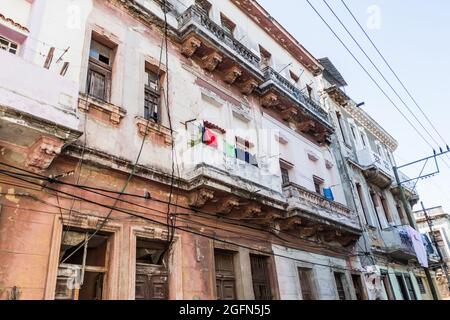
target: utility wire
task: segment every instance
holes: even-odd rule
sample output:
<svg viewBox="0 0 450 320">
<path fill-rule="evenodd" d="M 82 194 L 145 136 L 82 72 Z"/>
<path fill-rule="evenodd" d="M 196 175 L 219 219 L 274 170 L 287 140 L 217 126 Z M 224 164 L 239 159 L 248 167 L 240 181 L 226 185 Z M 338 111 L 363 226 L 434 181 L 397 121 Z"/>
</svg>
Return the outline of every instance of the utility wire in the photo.
<svg viewBox="0 0 450 320">
<path fill-rule="evenodd" d="M 433 141 L 439 147 L 439 143 L 428 130 L 421 121 L 410 108 L 388 80 L 381 70 L 379 68 L 373 61 L 364 49 L 355 38 L 353 34 L 349 30 L 333 9 L 326 0 L 323 1 L 331 12 L 355 43 L 376 70 L 398 98 L 407 109 L 409 112 Z"/>
<path fill-rule="evenodd" d="M 444 144 L 448 145 L 448 144 L 436 127 L 427 115 L 423 110 L 423 109 L 407 88 L 403 81 L 399 77 L 391 65 L 384 56 L 371 38 L 367 33 L 353 13 L 350 9 L 346 4 L 344 0 L 340 0 L 354 20 L 370 42 L 385 63 L 401 85 L 411 99 L 434 130 L 443 142 Z"/>
<path fill-rule="evenodd" d="M 401 110 L 389 96 L 385 91 L 380 85 L 367 70 L 358 59 L 347 46 L 323 17 L 311 3 L 310 0 L 306 0 L 309 5 L 333 34 L 337 38 L 341 44 L 347 51 L 362 69 L 388 100 L 394 107 L 417 133 L 421 138 L 430 148 L 434 150 L 433 146 L 429 142 L 410 120 Z"/>
<path fill-rule="evenodd" d="M 148 134 L 148 129 L 150 125 L 150 121 L 147 122 L 142 141 L 136 160 L 130 173 L 126 181 L 119 194 L 115 200 L 112 206 L 110 211 L 93 233 L 82 243 L 67 257 L 60 263 L 63 263 L 73 255 L 85 246 L 98 232 L 104 227 L 114 211 L 114 209 L 123 194 L 134 176 L 136 172 L 138 164 L 140 160 Z M 160 77 L 162 61 L 163 45 L 161 45 L 160 56 L 157 75 L 157 79 L 161 78 Z M 165 27 L 167 30 L 167 23 Z M 165 36 L 168 34 L 166 32 Z M 168 50 L 168 48 L 165 49 Z"/>
<path fill-rule="evenodd" d="M 189 211 L 194 211 L 194 213 L 200 213 L 206 216 L 210 219 L 221 220 L 226 223 L 232 225 L 242 227 L 259 231 L 267 232 L 269 230 L 265 229 L 256 227 L 247 224 L 237 223 L 240 220 L 235 219 L 220 217 L 219 215 L 197 210 L 187 207 L 182 206 L 177 204 L 172 204 L 175 206 Z M 115 198 L 92 190 L 97 190 L 105 192 L 111 192 L 103 189 L 93 188 L 72 184 L 60 181 L 54 181 L 52 182 L 67 185 L 73 187 L 77 187 L 94 194 L 102 196 L 111 199 L 115 199 Z M 280 237 L 277 233 L 286 235 L 300 240 L 317 244 L 317 243 L 310 239 L 298 238 L 290 233 L 277 230 L 271 226 L 269 231 L 272 235 L 277 237 L 281 240 L 287 242 L 287 240 Z M 30 178 L 39 179 L 31 175 L 17 173 L 8 171 L 0 170 L 0 174 L 4 173 L 6 174 Z M 155 211 L 156 210 L 133 202 L 122 199 L 118 200 L 128 205 L 129 204 L 141 208 Z M 170 202 L 166 201 L 152 198 L 148 199 L 148 200 L 164 204 L 168 204 Z M 38 183 L 26 180 L 28 183 L 33 184 L 40 186 L 42 186 Z M 179 215 L 191 215 L 191 212 L 182 213 Z M 346 250 L 349 255 L 351 250 Z M 166 214 L 165 212 L 159 211 L 158 212 Z M 27 170 L 20 169 L 19 170 L 25 171 Z"/>
<path fill-rule="evenodd" d="M 215 237 L 206 234 L 201 231 L 193 230 L 190 227 L 186 228 L 178 226 L 173 226 L 174 229 L 209 239 L 215 241 L 231 245 L 242 248 L 265 255 L 276 257 L 284 258 L 290 260 L 306 263 L 310 263 L 310 261 L 298 259 L 255 248 Z M 46 186 L 44 187 L 47 189 L 53 191 L 58 192 L 67 196 L 71 196 L 83 201 L 106 208 L 110 209 L 112 211 L 116 211 L 157 224 L 163 226 L 168 227 L 167 223 L 162 222 L 148 217 L 137 214 L 133 211 L 130 212 L 126 210 L 112 206 L 104 204 L 78 196 L 59 190 Z M 14 176 L 4 172 L 0 172 L 0 173 L 14 178 L 22 181 L 30 183 L 28 180 L 22 178 L 14 177 Z M 338 266 L 334 266 L 334 268 L 351 271 L 355 271 L 355 269 L 352 269 Z M 313 264 L 326 267 L 330 267 L 331 266 L 323 264 L 317 263 Z M 71 256 L 69 256 L 64 260 L 66 260 Z"/>
</svg>

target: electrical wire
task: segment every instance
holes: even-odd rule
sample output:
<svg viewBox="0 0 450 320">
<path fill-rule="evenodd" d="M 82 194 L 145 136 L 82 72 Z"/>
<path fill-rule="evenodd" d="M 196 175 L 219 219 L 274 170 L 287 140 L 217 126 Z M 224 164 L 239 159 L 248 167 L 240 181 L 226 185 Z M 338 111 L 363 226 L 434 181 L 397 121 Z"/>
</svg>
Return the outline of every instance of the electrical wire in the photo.
<svg viewBox="0 0 450 320">
<path fill-rule="evenodd" d="M 306 0 L 309 5 L 333 34 L 352 57 L 363 70 L 366 74 L 378 88 L 388 100 L 394 107 L 402 116 L 428 146 L 432 149 L 434 149 L 430 143 L 409 119 L 395 103 L 380 85 L 374 78 L 367 70 L 353 53 L 328 23 L 311 3 L 310 0 Z"/>
<path fill-rule="evenodd" d="M 173 227 L 174 229 L 188 233 L 202 237 L 215 241 L 242 248 L 265 255 L 270 256 L 282 258 L 299 262 L 308 263 L 312 262 L 304 260 L 278 254 L 260 249 L 222 239 L 212 236 L 206 234 L 201 231 L 195 230 L 191 228 L 186 228 L 174 225 Z M 127 210 L 104 204 L 78 196 L 59 190 L 46 186 L 45 187 L 46 189 L 64 194 L 68 196 L 72 196 L 80 200 L 102 207 L 110 209 L 111 211 L 115 211 L 123 213 L 134 217 L 143 219 L 162 226 L 167 227 L 167 223 L 162 222 L 148 217 L 137 214 L 133 211 L 127 211 Z M 14 177 L 14 176 L 4 172 L 0 172 L 0 173 L 14 178 L 22 181 L 30 183 L 28 180 L 22 178 Z M 346 268 L 338 266 L 335 266 L 336 269 L 339 269 L 351 271 L 355 271 L 355 269 Z M 330 267 L 328 265 L 318 263 L 313 264 L 326 267 Z M 63 260 L 66 261 L 69 257 Z"/>
<path fill-rule="evenodd" d="M 411 99 L 434 130 L 443 142 L 444 144 L 448 145 L 448 144 L 436 127 L 423 110 L 423 109 L 407 88 L 403 81 L 399 77 L 391 65 L 384 56 L 371 38 L 367 33 L 353 13 L 347 5 L 344 0 L 341 0 L 342 3 L 359 27 L 365 35 L 374 48 L 393 74 Z"/>
<path fill-rule="evenodd" d="M 364 49 L 355 38 L 354 36 L 333 9 L 326 0 L 323 1 L 334 16 L 339 22 L 344 29 L 365 56 L 387 84 L 413 117 L 438 147 L 439 143 L 428 130 L 407 104 L 404 100 L 395 89 L 383 73 L 379 68 L 373 61 Z"/>
<path fill-rule="evenodd" d="M 102 222 L 91 235 L 64 259 L 61 263 L 63 263 L 73 255 L 85 246 L 98 232 L 103 228 L 114 211 L 114 207 L 115 207 L 131 181 L 135 174 L 137 169 L 138 164 L 142 154 L 143 150 L 148 134 L 148 129 L 150 125 L 150 121 L 147 121 L 141 145 L 136 160 L 128 177 L 125 183 L 115 201 L 113 206 L 108 214 Z M 159 62 L 157 76 L 158 80 L 160 77 L 162 62 L 163 45 L 161 45 L 160 57 Z"/>
<path fill-rule="evenodd" d="M 246 224 L 236 223 L 240 220 L 222 217 L 221 217 L 216 214 L 209 213 L 202 211 L 197 210 L 184 206 L 178 205 L 178 207 L 197 213 L 201 213 L 205 215 L 209 218 L 216 220 L 221 220 L 226 223 L 231 225 L 248 228 L 253 230 L 266 232 L 269 230 L 265 229 L 256 227 Z M 103 189 L 86 187 L 60 181 L 53 181 L 54 183 L 58 183 L 69 186 L 73 187 L 77 187 L 90 192 L 94 194 L 102 196 L 111 199 L 115 199 L 115 198 L 101 193 L 93 190 L 98 190 L 106 192 L 109 191 Z M 316 245 L 318 244 L 314 241 L 309 239 L 298 238 L 289 233 L 270 227 L 271 231 L 269 232 L 283 241 L 288 241 L 285 239 L 280 237 L 278 234 L 285 234 L 288 236 L 296 238 L 306 242 L 310 242 Z M 139 207 L 144 209 L 155 210 L 141 205 L 133 202 L 122 199 L 120 199 L 121 202 Z M 38 179 L 32 175 L 22 174 L 14 172 L 6 172 L 13 175 L 18 175 L 24 177 Z M 151 198 L 147 200 L 153 201 L 164 204 L 168 204 L 167 201 Z M 42 185 L 37 183 L 31 182 L 27 180 L 28 183 L 33 183 L 37 185 L 42 186 Z M 345 250 L 349 254 L 353 253 L 349 250 Z M 0 170 L 0 174 L 5 172 L 5 170 Z M 188 212 L 183 215 L 192 215 Z M 5 165 L 1 161 L 0 164 Z M 23 171 L 27 170 L 21 169 Z"/>
</svg>

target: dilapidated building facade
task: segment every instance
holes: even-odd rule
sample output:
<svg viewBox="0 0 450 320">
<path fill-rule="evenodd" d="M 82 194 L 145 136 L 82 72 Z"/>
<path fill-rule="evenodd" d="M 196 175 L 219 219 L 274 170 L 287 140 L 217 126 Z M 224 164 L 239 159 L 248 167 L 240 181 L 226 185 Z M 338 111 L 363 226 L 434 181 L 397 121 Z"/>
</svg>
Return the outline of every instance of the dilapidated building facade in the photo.
<svg viewBox="0 0 450 320">
<path fill-rule="evenodd" d="M 337 145 L 335 151 L 339 166 L 347 184 L 345 188 L 351 207 L 358 212 L 363 234 L 357 245 L 361 264 L 364 270 L 369 299 L 410 300 L 432 299 L 430 288 L 417 260 L 417 256 L 408 234 L 409 225 L 406 213 L 400 199 L 400 191 L 395 179 L 393 168 L 396 164 L 393 155 L 398 146 L 397 141 L 387 132 L 366 112 L 345 93 L 346 81 L 328 58 L 318 59 L 325 66 L 324 77 L 324 89 L 328 97 L 326 104 L 337 131 L 336 136 Z M 419 198 L 413 182 L 402 185 L 411 209 L 417 203 Z M 399 171 L 401 181 L 410 180 L 403 173 Z M 434 250 L 429 258 L 434 259 Z"/>
<path fill-rule="evenodd" d="M 391 187 L 389 171 L 396 142 L 363 112 L 351 105 L 345 107 L 333 102 L 340 99 L 326 77 L 327 63 L 316 59 L 255 1 L 239 0 L 127 0 L 84 1 L 56 0 L 19 0 L 0 5 L 0 124 L 0 299 L 60 299 L 64 300 L 143 299 L 374 299 L 366 283 L 366 265 L 357 249 L 363 233 L 364 242 L 390 223 L 402 224 L 404 216 L 396 211 L 395 187 Z M 371 148 L 381 147 L 385 169 L 371 166 L 374 153 L 361 147 L 359 153 L 342 155 L 340 123 L 344 117 L 381 140 Z M 367 223 L 361 223 L 362 215 L 349 179 L 360 182 L 367 192 L 366 201 L 370 204 L 369 189 L 374 191 L 377 204 Z M 362 137 L 357 143 L 374 143 L 366 136 Z M 336 111 L 343 114 L 336 123 Z"/>
</svg>

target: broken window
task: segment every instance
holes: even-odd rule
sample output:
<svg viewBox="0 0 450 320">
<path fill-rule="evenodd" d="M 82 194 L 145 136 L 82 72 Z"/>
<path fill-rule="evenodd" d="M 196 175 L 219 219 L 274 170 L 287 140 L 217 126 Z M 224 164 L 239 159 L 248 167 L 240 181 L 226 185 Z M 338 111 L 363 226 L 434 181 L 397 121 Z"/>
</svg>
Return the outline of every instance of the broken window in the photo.
<svg viewBox="0 0 450 320">
<path fill-rule="evenodd" d="M 364 300 L 365 294 L 364 296 L 364 291 L 361 276 L 359 275 L 353 274 L 352 276 L 352 280 L 355 291 L 357 301 L 358 300 Z"/>
<path fill-rule="evenodd" d="M 135 295 L 135 300 L 164 300 L 168 299 L 168 284 L 167 251 L 167 243 L 162 241 L 152 241 L 140 238 L 138 238 L 136 245 L 136 272 Z"/>
<path fill-rule="evenodd" d="M 271 300 L 273 299 L 272 295 L 270 282 L 269 275 L 268 257 L 257 255 L 250 255 L 251 267 L 253 285 L 255 300 Z"/>
<path fill-rule="evenodd" d="M 112 69 L 113 49 L 93 39 L 92 38 L 89 56 L 89 63 L 87 81 L 87 93 L 92 96 L 101 100 L 109 102 L 110 97 Z"/>
<path fill-rule="evenodd" d="M 344 285 L 345 280 L 344 279 L 345 275 L 343 273 L 335 272 L 334 274 L 336 287 L 338 295 L 339 300 L 347 300 L 347 298 Z"/>
<path fill-rule="evenodd" d="M 313 291 L 312 276 L 312 269 L 304 268 L 298 268 L 298 270 L 300 285 L 302 296 L 302 300 L 314 300 L 316 299 Z"/>
<path fill-rule="evenodd" d="M 85 231 L 74 231 L 65 229 L 63 235 L 60 251 L 60 265 L 58 271 L 55 295 L 55 300 L 102 300 L 104 296 L 104 280 L 108 270 L 108 260 L 109 240 L 109 236 L 99 233 L 95 234 L 92 238 L 92 233 Z"/>
<path fill-rule="evenodd" d="M 159 111 L 161 94 L 160 89 L 161 76 L 161 72 L 152 68 L 148 67 L 145 71 L 144 102 L 144 118 L 147 120 L 152 120 L 156 122 L 160 121 L 160 109 Z"/>
<path fill-rule="evenodd" d="M 17 54 L 19 45 L 16 43 L 5 38 L 0 36 L 0 49 L 4 50 L 13 54 Z"/>
<path fill-rule="evenodd" d="M 214 254 L 215 262 L 216 283 L 217 293 L 217 300 L 236 300 L 235 280 L 234 263 L 234 254 L 235 253 L 221 250 L 215 250 Z"/>
</svg>

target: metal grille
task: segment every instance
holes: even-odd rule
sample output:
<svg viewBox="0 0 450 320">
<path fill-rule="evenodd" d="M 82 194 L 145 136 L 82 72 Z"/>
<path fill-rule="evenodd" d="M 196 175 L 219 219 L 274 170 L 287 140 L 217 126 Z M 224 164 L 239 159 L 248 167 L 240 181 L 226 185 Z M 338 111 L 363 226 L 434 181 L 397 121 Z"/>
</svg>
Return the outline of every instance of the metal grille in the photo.
<svg viewBox="0 0 450 320">
<path fill-rule="evenodd" d="M 268 268 L 268 258 L 263 256 L 252 255 L 250 256 L 251 262 L 251 266 L 253 285 L 254 290 L 255 300 L 271 300 L 273 299 L 271 291 L 269 275 Z"/>
</svg>

